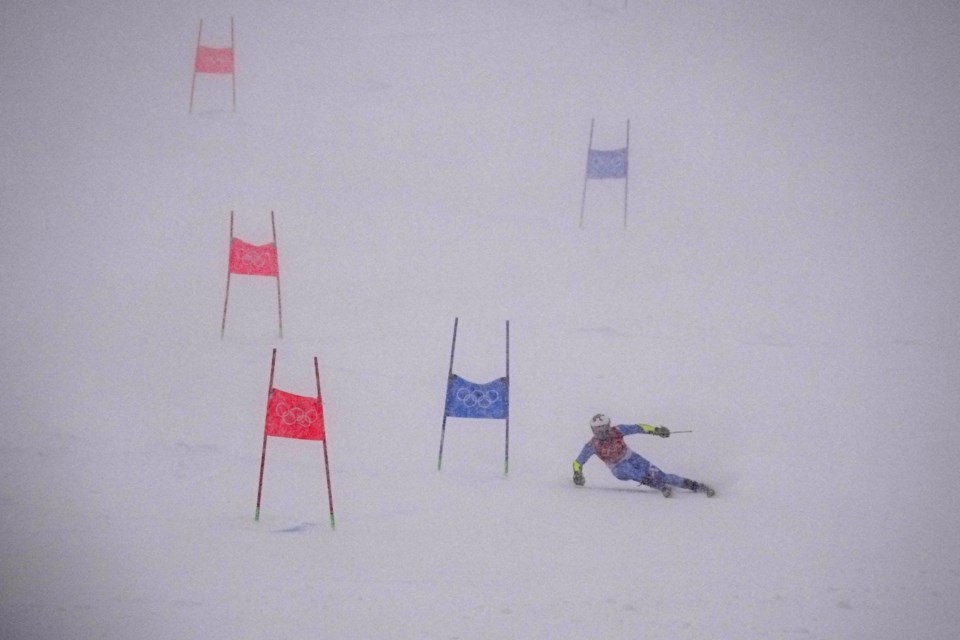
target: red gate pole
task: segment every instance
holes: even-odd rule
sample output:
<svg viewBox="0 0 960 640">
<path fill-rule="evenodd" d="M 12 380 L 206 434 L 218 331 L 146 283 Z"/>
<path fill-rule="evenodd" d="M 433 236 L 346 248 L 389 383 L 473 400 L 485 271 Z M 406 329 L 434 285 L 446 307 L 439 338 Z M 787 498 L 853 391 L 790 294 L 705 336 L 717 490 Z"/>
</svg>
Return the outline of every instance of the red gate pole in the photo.
<svg viewBox="0 0 960 640">
<path fill-rule="evenodd" d="M 326 480 L 328 496 L 329 512 L 331 528 L 335 530 L 335 520 L 332 491 L 331 479 L 327 444 L 326 425 L 324 422 L 324 429 L 323 450 Z M 317 383 L 317 396 L 322 409 L 323 404 L 320 383 L 318 363 L 316 355 L 314 359 L 316 381 Z"/>
<path fill-rule="evenodd" d="M 196 69 L 197 59 L 199 55 L 199 51 L 202 32 L 203 20 L 201 17 L 198 34 L 197 45 L 195 52 L 195 58 L 192 82 L 191 85 L 190 100 L 189 113 L 192 113 L 192 109 L 194 100 L 194 96 L 197 73 Z"/>
<path fill-rule="evenodd" d="M 255 517 L 255 521 L 259 521 L 264 474 L 267 439 L 266 421 L 265 419 L 260 469 L 258 487 Z M 269 400 L 272 394 L 277 349 L 274 348 L 272 354 L 270 378 L 268 394 L 267 411 L 269 411 Z"/>
<path fill-rule="evenodd" d="M 234 211 L 232 209 L 230 215 L 230 242 L 228 250 L 228 265 L 225 297 L 223 315 L 221 330 L 221 340 L 224 336 L 226 319 L 231 277 L 230 256 L 232 253 L 233 238 L 234 218 Z"/>
<path fill-rule="evenodd" d="M 283 335 L 282 320 L 282 311 L 281 296 L 279 262 L 279 255 L 277 242 L 276 229 L 273 210 L 271 210 L 271 222 L 273 234 L 273 241 L 278 263 L 277 266 L 277 287 L 278 309 L 279 332 L 279 336 L 282 340 Z"/>
<path fill-rule="evenodd" d="M 233 60 L 231 76 L 232 76 L 233 112 L 236 112 L 236 55 L 234 37 L 234 19 L 231 15 L 231 53 Z"/>
</svg>

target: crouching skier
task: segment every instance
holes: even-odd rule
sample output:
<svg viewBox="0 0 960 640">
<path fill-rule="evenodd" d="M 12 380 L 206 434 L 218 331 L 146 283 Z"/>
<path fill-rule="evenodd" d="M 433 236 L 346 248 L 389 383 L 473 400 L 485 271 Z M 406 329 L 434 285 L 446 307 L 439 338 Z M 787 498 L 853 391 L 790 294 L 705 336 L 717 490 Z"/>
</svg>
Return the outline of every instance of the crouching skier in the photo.
<svg viewBox="0 0 960 640">
<path fill-rule="evenodd" d="M 610 418 L 603 414 L 596 414 L 592 419 L 590 424 L 594 437 L 585 445 L 577 458 L 573 463 L 574 483 L 580 487 L 586 483 L 581 467 L 595 454 L 608 466 L 615 477 L 623 481 L 632 480 L 659 490 L 665 498 L 671 496 L 673 487 L 683 488 L 695 492 L 701 492 L 712 498 L 716 492 L 704 483 L 695 481 L 672 474 L 665 473 L 628 447 L 623 436 L 643 433 L 668 438 L 671 432 L 665 427 L 655 427 L 644 424 L 633 424 L 612 426 Z"/>
</svg>

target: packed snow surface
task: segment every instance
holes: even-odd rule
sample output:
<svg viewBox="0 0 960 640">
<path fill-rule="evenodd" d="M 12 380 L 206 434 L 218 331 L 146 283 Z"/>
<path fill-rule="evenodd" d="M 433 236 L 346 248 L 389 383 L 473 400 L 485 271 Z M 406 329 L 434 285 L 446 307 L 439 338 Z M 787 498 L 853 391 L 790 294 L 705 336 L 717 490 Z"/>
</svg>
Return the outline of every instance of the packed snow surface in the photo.
<svg viewBox="0 0 960 640">
<path fill-rule="evenodd" d="M 508 1 L 6 2 L 0 6 L 0 511 L 0 639 L 321 638 L 474 639 L 954 638 L 960 623 L 959 509 L 960 316 L 960 90 L 960 6 L 950 3 Z M 596 458 L 585 466 L 586 487 L 574 487 L 570 471 L 594 413 L 693 432 L 627 442 L 663 469 L 715 485 L 715 499 L 678 490 L 672 498 L 613 478 Z M 320 365 L 336 523 L 330 527 L 321 442 L 268 440 L 261 519 L 254 518 L 272 348 L 277 347 L 276 387 L 300 395 L 315 394 L 314 355 Z M 459 318 L 454 373 L 480 383 L 506 374 L 505 323 L 510 322 L 510 450 L 505 476 L 505 423 L 449 418 L 441 471 L 437 464 L 454 319 Z M 284 335 L 279 335 L 275 278 L 233 275 L 224 338 L 220 339 L 232 210 L 235 236 L 256 245 L 271 242 L 270 211 L 276 218 Z M 624 147 L 629 119 L 629 180 L 584 182 L 588 144 L 602 151 Z M 199 74 L 190 98 L 200 19 L 203 46 L 229 48 L 233 18 L 236 76 Z"/>
</svg>

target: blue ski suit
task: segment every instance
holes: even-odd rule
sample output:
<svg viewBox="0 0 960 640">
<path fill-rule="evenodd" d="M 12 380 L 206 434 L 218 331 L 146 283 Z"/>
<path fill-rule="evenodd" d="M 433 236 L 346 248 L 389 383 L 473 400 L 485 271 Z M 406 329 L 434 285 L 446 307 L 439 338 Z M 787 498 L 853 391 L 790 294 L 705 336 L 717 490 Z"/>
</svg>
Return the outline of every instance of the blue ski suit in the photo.
<svg viewBox="0 0 960 640">
<path fill-rule="evenodd" d="M 620 480 L 632 480 L 659 489 L 665 485 L 687 488 L 700 484 L 677 475 L 665 473 L 646 459 L 630 449 L 624 441 L 624 436 L 638 434 L 653 434 L 654 426 L 640 424 L 617 425 L 610 429 L 610 436 L 602 439 L 594 437 L 585 445 L 573 465 L 577 471 L 595 454 L 607 465 L 613 475 Z"/>
</svg>

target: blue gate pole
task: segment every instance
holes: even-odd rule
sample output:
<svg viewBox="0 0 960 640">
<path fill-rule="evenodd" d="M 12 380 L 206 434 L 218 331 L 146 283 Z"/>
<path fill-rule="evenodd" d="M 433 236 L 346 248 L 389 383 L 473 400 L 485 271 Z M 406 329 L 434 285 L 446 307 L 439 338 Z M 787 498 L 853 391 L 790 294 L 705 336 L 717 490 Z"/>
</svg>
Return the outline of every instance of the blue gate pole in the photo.
<svg viewBox="0 0 960 640">
<path fill-rule="evenodd" d="M 438 471 L 440 471 L 442 466 L 442 459 L 445 430 L 447 419 L 446 392 L 445 389 L 444 410 L 438 459 Z M 458 324 L 458 317 L 455 317 L 449 367 L 447 385 L 447 389 L 449 389 L 449 384 L 452 377 L 453 364 Z"/>
<path fill-rule="evenodd" d="M 510 324 L 508 319 L 506 322 L 506 382 L 508 403 L 510 398 L 510 360 L 509 356 L 510 350 Z M 508 404 L 507 409 L 505 433 L 505 476 L 509 474 L 509 438 L 510 416 L 510 408 Z"/>
</svg>

